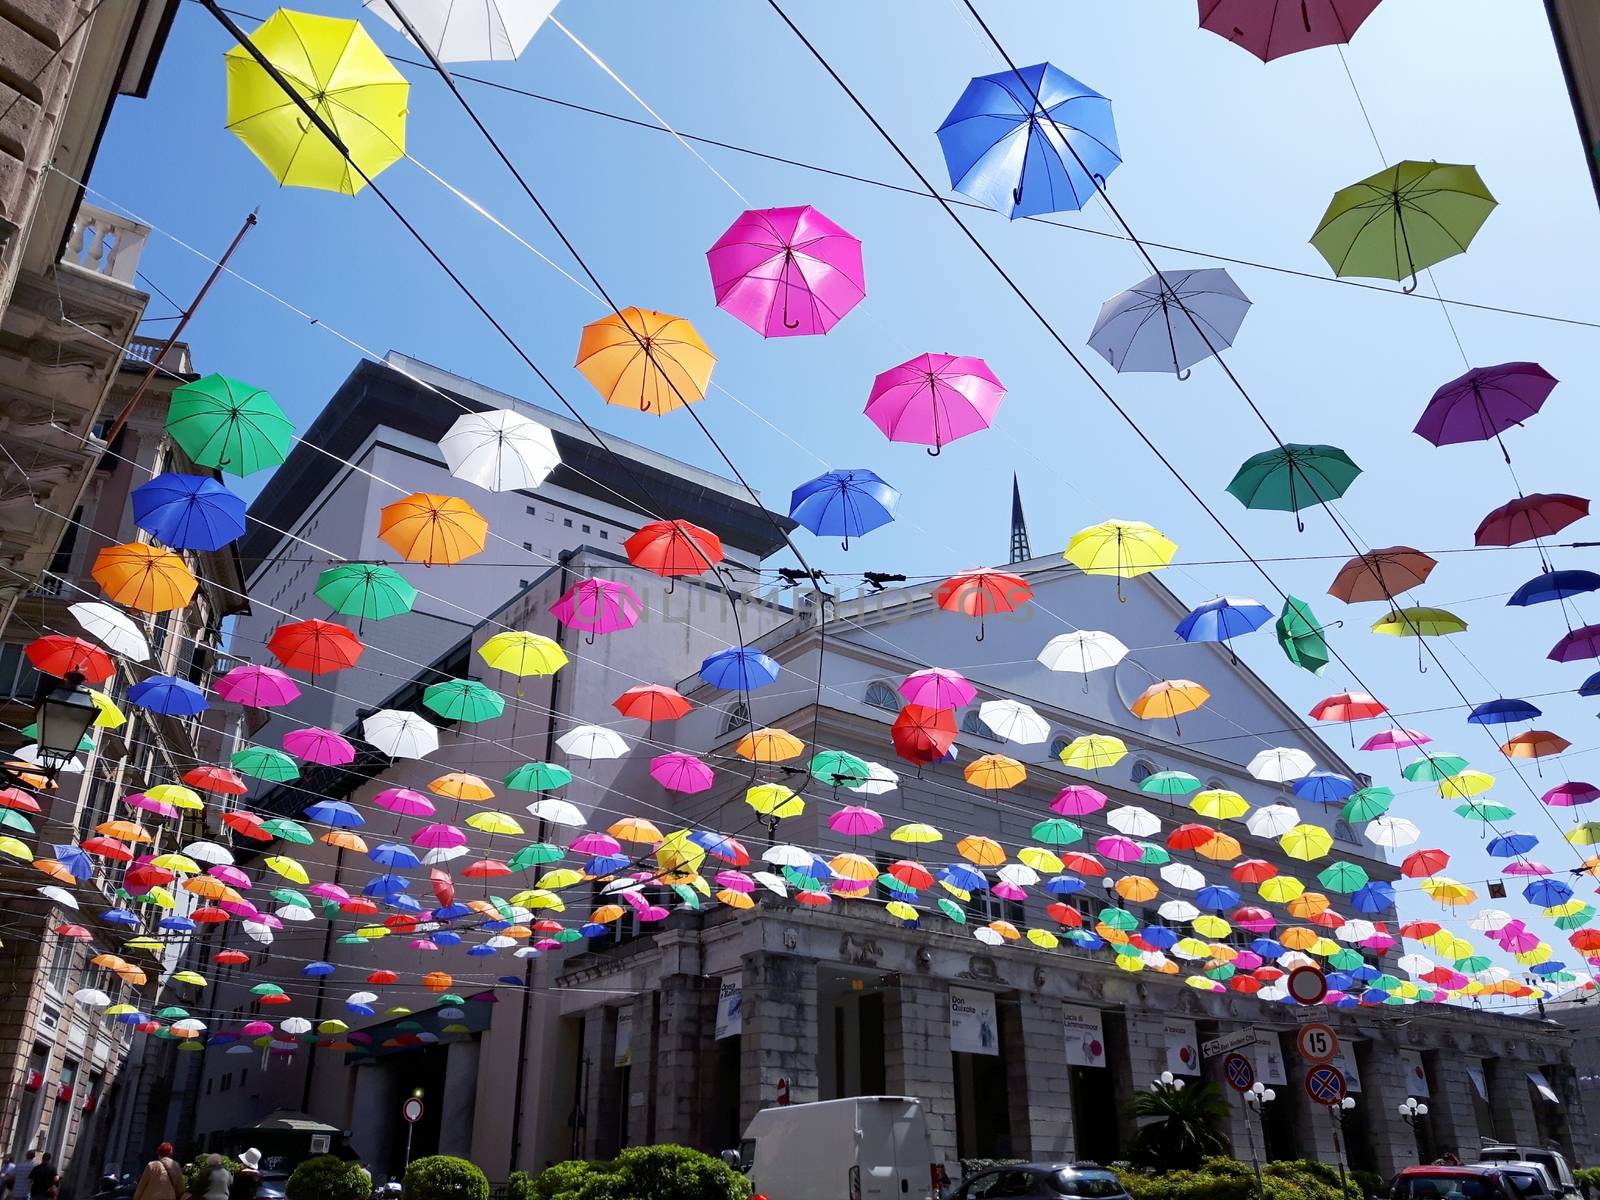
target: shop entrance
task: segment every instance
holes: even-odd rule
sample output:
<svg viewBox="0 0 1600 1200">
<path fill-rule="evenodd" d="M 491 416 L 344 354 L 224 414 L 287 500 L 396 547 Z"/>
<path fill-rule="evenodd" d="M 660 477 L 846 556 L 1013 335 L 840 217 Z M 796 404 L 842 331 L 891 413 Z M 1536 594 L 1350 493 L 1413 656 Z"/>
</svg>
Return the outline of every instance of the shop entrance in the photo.
<svg viewBox="0 0 1600 1200">
<path fill-rule="evenodd" d="M 820 1100 L 883 1094 L 887 1091 L 884 975 L 880 972 L 824 965 L 818 968 L 818 1068 Z"/>
</svg>

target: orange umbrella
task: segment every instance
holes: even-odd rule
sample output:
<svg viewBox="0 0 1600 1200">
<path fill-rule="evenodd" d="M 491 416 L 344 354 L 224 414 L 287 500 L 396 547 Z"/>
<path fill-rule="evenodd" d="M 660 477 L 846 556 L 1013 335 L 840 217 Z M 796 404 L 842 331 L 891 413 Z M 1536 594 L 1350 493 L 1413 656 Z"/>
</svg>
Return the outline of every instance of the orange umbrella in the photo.
<svg viewBox="0 0 1600 1200">
<path fill-rule="evenodd" d="M 152 837 L 143 827 L 133 822 L 121 819 L 113 819 L 96 826 L 96 832 L 104 836 L 140 844 L 152 842 Z"/>
<path fill-rule="evenodd" d="M 608 403 L 660 416 L 704 397 L 716 360 L 688 319 L 630 306 L 584 327 L 575 364 Z"/>
<path fill-rule="evenodd" d="M 52 859 L 39 859 L 32 862 L 33 867 L 53 880 L 70 886 L 76 883 L 76 877 L 59 861 Z"/>
<path fill-rule="evenodd" d="M 1154 899 L 1159 893 L 1159 889 L 1152 879 L 1141 876 L 1126 876 L 1116 881 L 1115 890 L 1119 896 L 1129 902 L 1140 903 Z"/>
<path fill-rule="evenodd" d="M 998 754 L 987 754 L 968 764 L 963 773 L 967 782 L 980 789 L 992 791 L 1007 790 L 1020 784 L 1026 777 L 1026 769 L 1021 763 L 1007 756 Z"/>
<path fill-rule="evenodd" d="M 364 838 L 348 830 L 337 829 L 321 834 L 319 840 L 338 849 L 347 849 L 357 853 L 364 853 L 368 852 L 368 846 Z"/>
<path fill-rule="evenodd" d="M 769 764 L 787 761 L 799 756 L 804 750 L 804 742 L 782 728 L 767 727 L 745 735 L 735 747 L 735 753 L 749 761 Z"/>
<path fill-rule="evenodd" d="M 1145 689 L 1130 705 L 1130 712 L 1143 719 L 1174 719 L 1176 732 L 1182 734 L 1177 718 L 1185 713 L 1197 710 L 1209 700 L 1210 692 L 1202 686 L 1189 680 L 1162 680 Z"/>
<path fill-rule="evenodd" d="M 1287 909 L 1292 916 L 1302 919 L 1310 919 L 1330 909 L 1330 901 L 1326 895 L 1314 892 L 1306 892 L 1288 902 Z"/>
<path fill-rule="evenodd" d="M 419 492 L 384 507 L 381 511 L 379 536 L 407 560 L 428 565 L 454 563 L 484 550 L 488 527 L 487 521 L 465 501 L 455 497 Z"/>
<path fill-rule="evenodd" d="M 157 547 L 137 542 L 103 548 L 97 555 L 91 570 L 92 575 L 112 601 L 145 612 L 163 612 L 185 607 L 193 597 L 197 587 L 196 578 L 176 553 Z"/>
<path fill-rule="evenodd" d="M 464 772 L 451 772 L 432 780 L 428 785 L 429 790 L 438 795 L 458 800 L 473 802 L 480 802 L 492 799 L 495 794 L 482 778 L 476 775 Z"/>
<path fill-rule="evenodd" d="M 1561 753 L 1570 747 L 1571 743 L 1566 739 L 1552 732 L 1543 730 L 1533 730 L 1511 737 L 1500 749 L 1507 757 L 1515 759 L 1534 759 Z"/>
<path fill-rule="evenodd" d="M 981 867 L 993 867 L 1005 862 L 1005 853 L 1002 847 L 992 839 L 979 835 L 969 835 L 956 842 L 956 849 L 961 856 Z"/>
<path fill-rule="evenodd" d="M 1411 547 L 1393 546 L 1372 550 L 1349 560 L 1342 566 L 1328 590 L 1331 595 L 1348 603 L 1387 601 L 1423 584 L 1437 563 L 1432 557 Z"/>
<path fill-rule="evenodd" d="M 1213 838 L 1196 848 L 1197 854 L 1217 862 L 1227 862 L 1239 857 L 1242 852 L 1242 848 L 1238 840 L 1230 835 L 1218 832 Z"/>
</svg>

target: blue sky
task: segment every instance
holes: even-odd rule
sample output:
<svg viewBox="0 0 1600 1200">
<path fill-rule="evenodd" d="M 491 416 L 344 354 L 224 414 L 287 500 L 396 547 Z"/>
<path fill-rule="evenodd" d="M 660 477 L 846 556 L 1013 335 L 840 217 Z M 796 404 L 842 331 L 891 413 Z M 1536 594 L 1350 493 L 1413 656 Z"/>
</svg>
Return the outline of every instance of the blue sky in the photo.
<svg viewBox="0 0 1600 1200">
<path fill-rule="evenodd" d="M 1011 472 L 1019 474 L 1036 554 L 1062 546 L 1074 530 L 1112 515 L 1148 520 L 1176 539 L 1187 562 L 1240 556 L 1096 393 L 932 202 L 710 148 L 701 151 L 753 206 L 812 203 L 864 240 L 869 299 L 824 339 L 764 340 L 713 306 L 703 252 L 746 204 L 672 137 L 469 86 L 469 95 L 616 298 L 693 318 L 720 359 L 716 376 L 748 409 L 714 392 L 699 413 L 771 504 L 827 465 L 873 467 L 904 491 L 903 520 L 842 555 L 832 540 L 803 545 L 821 567 L 938 573 L 1005 558 Z M 985 16 L 1019 64 L 1047 60 L 1112 98 L 1125 162 L 1109 181 L 1113 198 L 1141 238 L 1327 275 L 1308 239 L 1333 191 L 1403 157 L 1476 164 L 1500 203 L 1468 253 L 1436 268 L 1438 288 L 1459 299 L 1594 321 L 1600 219 L 1542 5 L 1533 0 L 1453 0 L 1449 7 L 1387 0 L 1344 52 L 1385 155 L 1378 154 L 1337 51 L 1319 50 L 1266 65 L 1197 28 L 1187 0 L 1056 3 L 984 3 Z M 379 353 L 393 347 L 542 404 L 557 405 L 373 199 L 280 188 L 223 125 L 225 34 L 198 5 L 183 5 L 148 101 L 119 104 L 92 185 L 166 231 L 215 254 L 254 206 L 262 218 L 235 260 L 238 271 Z M 1365 544 L 1468 548 L 1479 517 L 1516 493 L 1493 446 L 1432 447 L 1410 432 L 1430 393 L 1464 368 L 1438 303 L 1238 266 L 1231 273 L 1255 303 L 1227 360 L 1285 439 L 1341 445 L 1365 470 L 1338 509 Z M 556 15 L 677 128 L 913 188 L 916 181 L 765 3 L 620 6 L 568 0 Z M 1090 365 L 1253 554 L 1326 559 L 1269 566 L 1279 584 L 1345 624 L 1334 640 L 1373 691 L 1397 712 L 1459 704 L 1441 671 L 1418 672 L 1414 645 L 1367 634 L 1376 607 L 1343 608 L 1323 593 L 1348 548 L 1323 517 L 1246 512 L 1223 490 L 1239 462 L 1272 442 L 1213 363 L 1190 379 L 1115 375 L 1091 352 Z M 405 161 L 380 180 L 594 424 L 717 470 L 721 466 L 692 422 L 607 409 L 571 366 L 580 327 L 604 310 Z M 1004 66 L 957 1 L 789 2 L 784 6 L 930 178 L 947 180 L 934 132 L 969 78 Z M 1506 609 L 1504 596 L 1540 568 L 1532 551 L 1447 555 L 1418 600 L 1454 608 L 1473 629 L 1436 646 L 1472 701 L 1574 688 L 1587 672 L 1543 658 L 1565 627 L 1554 608 Z M 1473 365 L 1532 358 L 1563 381 L 1537 420 L 1506 437 L 1525 490 L 1587 491 L 1596 421 L 1586 395 L 1594 329 L 1458 308 L 1455 327 Z M 351 347 L 234 280 L 224 280 L 188 331 L 198 365 L 267 386 L 303 427 L 355 362 Z M 875 373 L 925 349 L 984 356 L 1010 390 L 995 428 L 928 458 L 920 448 L 888 444 L 860 412 Z M 1080 351 L 1103 300 L 1149 274 L 1132 246 L 1123 241 L 963 210 L 969 224 Z M 413 69 L 409 151 L 559 261 L 564 254 L 438 82 Z M 638 118 L 646 114 L 554 27 L 545 27 L 520 62 L 468 66 L 471 73 Z M 1533 798 L 1459 709 L 1406 719 L 1502 778 L 1495 791 L 1557 869 L 1576 861 Z M 1488 872 L 1477 835 L 1430 794 L 1406 794 L 1396 808 L 1459 857 L 1450 874 L 1480 880 Z M 1241 653 L 1302 713 L 1323 695 L 1357 686 L 1334 665 L 1320 680 L 1288 668 L 1265 633 L 1239 643 Z M 1571 739 L 1570 775 L 1598 772 L 1593 705 L 1572 695 L 1540 699 L 1547 727 Z M 1251 566 L 1233 564 L 1172 570 L 1165 580 L 1191 603 L 1225 592 L 1278 600 Z M 200 284 L 208 265 L 158 236 L 141 261 L 149 278 L 181 302 Z M 1061 219 L 1103 233 L 1113 222 L 1098 207 Z M 1154 251 L 1163 268 L 1215 265 L 1191 254 Z M 367 22 L 386 51 L 406 51 L 389 27 Z M 305 3 L 300 7 L 349 17 L 355 3 Z M 1586 550 L 1556 552 L 1557 566 L 1588 566 Z M 1360 763 L 1393 784 L 1393 758 Z M 1535 792 L 1564 775 L 1548 764 Z"/>
</svg>

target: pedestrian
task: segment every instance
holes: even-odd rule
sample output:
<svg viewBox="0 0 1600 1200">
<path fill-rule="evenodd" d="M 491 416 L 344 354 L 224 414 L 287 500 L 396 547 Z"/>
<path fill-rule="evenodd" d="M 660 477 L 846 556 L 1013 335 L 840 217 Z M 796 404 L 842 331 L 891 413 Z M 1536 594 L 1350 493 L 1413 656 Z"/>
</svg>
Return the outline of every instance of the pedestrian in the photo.
<svg viewBox="0 0 1600 1200">
<path fill-rule="evenodd" d="M 29 1187 L 31 1200 L 46 1200 L 53 1195 L 59 1178 L 50 1153 L 40 1153 L 37 1163 L 28 1174 Z"/>
<path fill-rule="evenodd" d="M 260 1165 L 262 1154 L 257 1148 L 251 1147 L 241 1153 L 239 1157 L 241 1168 L 233 1176 L 229 1200 L 255 1200 L 256 1191 L 261 1179 Z"/>
<path fill-rule="evenodd" d="M 182 1167 L 173 1157 L 173 1146 L 166 1141 L 157 1146 L 157 1157 L 146 1164 L 135 1191 L 133 1200 L 186 1200 L 187 1188 Z"/>
<path fill-rule="evenodd" d="M 204 1200 L 230 1200 L 233 1175 L 224 1165 L 220 1154 L 213 1153 L 208 1156 L 206 1165 L 207 1169 L 203 1194 Z"/>
<path fill-rule="evenodd" d="M 16 1184 L 19 1177 L 26 1183 L 37 1156 L 37 1151 L 31 1149 L 25 1153 L 23 1162 L 17 1165 L 8 1156 L 3 1177 L 0 1177 L 0 1196 L 8 1200 L 17 1194 Z"/>
<path fill-rule="evenodd" d="M 9 1197 L 14 1186 L 17 1167 L 14 1157 L 7 1154 L 0 1165 L 0 1198 Z"/>
</svg>

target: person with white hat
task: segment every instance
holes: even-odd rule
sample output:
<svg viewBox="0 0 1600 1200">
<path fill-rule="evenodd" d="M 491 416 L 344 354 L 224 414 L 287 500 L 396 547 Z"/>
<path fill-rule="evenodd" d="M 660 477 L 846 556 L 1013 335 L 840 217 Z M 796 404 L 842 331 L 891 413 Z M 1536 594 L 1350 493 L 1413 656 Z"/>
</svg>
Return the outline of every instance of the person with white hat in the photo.
<svg viewBox="0 0 1600 1200">
<path fill-rule="evenodd" d="M 240 1170 L 234 1173 L 229 1193 L 229 1200 L 254 1200 L 257 1188 L 261 1180 L 260 1164 L 262 1156 L 258 1148 L 251 1147 L 240 1154 L 239 1159 L 241 1166 Z"/>
</svg>

